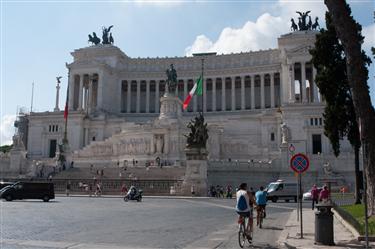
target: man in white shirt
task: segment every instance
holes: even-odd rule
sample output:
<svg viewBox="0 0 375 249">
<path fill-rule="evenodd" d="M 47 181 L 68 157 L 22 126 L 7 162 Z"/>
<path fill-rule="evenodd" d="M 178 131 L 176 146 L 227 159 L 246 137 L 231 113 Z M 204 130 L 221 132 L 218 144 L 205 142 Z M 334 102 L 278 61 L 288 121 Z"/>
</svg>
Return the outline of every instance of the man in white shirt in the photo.
<svg viewBox="0 0 375 249">
<path fill-rule="evenodd" d="M 250 234 L 249 236 L 251 229 L 252 231 L 253 208 L 252 206 L 254 202 L 254 198 L 251 193 L 250 194 L 247 190 L 247 184 L 245 183 L 241 183 L 239 187 L 239 189 L 236 193 L 236 200 L 237 198 L 236 207 L 236 212 L 240 215 L 239 219 L 243 219 L 243 217 L 245 217 L 249 218 L 249 222 L 247 223 L 246 234 L 248 234 L 249 239 L 251 239 Z"/>
</svg>

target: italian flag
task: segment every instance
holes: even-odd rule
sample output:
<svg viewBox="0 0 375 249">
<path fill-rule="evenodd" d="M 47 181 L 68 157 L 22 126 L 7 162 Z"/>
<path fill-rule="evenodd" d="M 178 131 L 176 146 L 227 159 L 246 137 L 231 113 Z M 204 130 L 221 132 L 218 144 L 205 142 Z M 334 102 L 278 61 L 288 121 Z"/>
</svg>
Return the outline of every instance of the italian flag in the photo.
<svg viewBox="0 0 375 249">
<path fill-rule="evenodd" d="M 197 80 L 193 87 L 190 91 L 183 104 L 183 109 L 186 110 L 194 94 L 196 93 L 196 95 L 202 95 L 203 90 L 202 83 L 203 82 L 202 75 L 197 79 Z"/>
</svg>

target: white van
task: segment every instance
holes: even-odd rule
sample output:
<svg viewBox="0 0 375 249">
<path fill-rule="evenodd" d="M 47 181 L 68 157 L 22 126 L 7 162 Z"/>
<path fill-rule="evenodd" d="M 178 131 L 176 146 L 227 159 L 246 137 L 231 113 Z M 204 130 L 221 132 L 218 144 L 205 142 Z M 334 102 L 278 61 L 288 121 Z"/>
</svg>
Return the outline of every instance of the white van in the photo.
<svg viewBox="0 0 375 249">
<path fill-rule="evenodd" d="M 285 182 L 282 180 L 278 180 L 278 181 L 270 183 L 267 188 L 267 199 L 273 201 L 271 202 L 276 202 L 279 200 L 285 200 L 285 202 L 289 202 L 289 200 L 294 200 L 294 202 L 297 202 L 297 190 L 298 186 L 296 182 Z"/>
</svg>

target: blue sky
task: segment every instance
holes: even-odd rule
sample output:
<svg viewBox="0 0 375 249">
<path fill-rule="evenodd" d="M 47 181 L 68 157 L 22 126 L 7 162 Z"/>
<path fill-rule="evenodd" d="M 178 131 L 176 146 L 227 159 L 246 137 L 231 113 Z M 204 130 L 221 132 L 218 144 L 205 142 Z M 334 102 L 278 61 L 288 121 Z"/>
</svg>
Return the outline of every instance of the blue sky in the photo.
<svg viewBox="0 0 375 249">
<path fill-rule="evenodd" d="M 0 113 L 1 119 L 0 144 L 8 143 L 13 132 L 12 123 L 18 107 L 30 108 L 32 82 L 35 82 L 34 97 L 34 111 L 53 111 L 55 100 L 55 76 L 63 75 L 61 90 L 60 109 L 64 106 L 67 78 L 67 70 L 64 63 L 73 61 L 70 53 L 75 49 L 88 46 L 87 35 L 93 31 L 100 35 L 102 26 L 115 25 L 112 30 L 116 45 L 130 57 L 183 56 L 195 51 L 214 50 L 220 53 L 225 53 L 272 48 L 276 46 L 276 37 L 289 31 L 290 17 L 296 17 L 295 10 L 312 10 L 311 16 L 320 16 L 320 24 L 324 23 L 323 19 L 326 8 L 321 1 L 187 1 L 125 1 L 79 1 L 75 2 L 62 0 L 54 1 L 13 1 L 1 0 L 1 100 Z M 365 47 L 375 46 L 374 41 L 375 26 L 373 22 L 374 1 L 352 1 L 350 3 L 354 16 L 363 26 L 367 35 Z M 370 84 L 373 104 L 375 100 L 374 71 L 372 66 Z"/>
</svg>

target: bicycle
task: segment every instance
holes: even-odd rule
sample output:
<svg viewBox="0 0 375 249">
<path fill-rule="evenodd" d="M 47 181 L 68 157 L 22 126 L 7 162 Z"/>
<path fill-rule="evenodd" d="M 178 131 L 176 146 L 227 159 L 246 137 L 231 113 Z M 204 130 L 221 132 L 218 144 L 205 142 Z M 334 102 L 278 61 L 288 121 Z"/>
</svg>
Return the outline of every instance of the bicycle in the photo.
<svg viewBox="0 0 375 249">
<path fill-rule="evenodd" d="M 261 230 L 262 226 L 263 220 L 265 217 L 265 207 L 263 206 L 259 206 L 257 210 L 257 217 L 259 217 L 258 220 L 257 224 Z"/>
<path fill-rule="evenodd" d="M 239 245 L 242 249 L 243 248 L 247 240 L 249 244 L 252 244 L 253 231 L 252 230 L 246 234 L 246 229 L 247 225 L 246 221 L 247 219 L 249 223 L 249 219 L 252 217 L 248 218 L 243 216 L 240 216 L 238 220 L 239 227 L 238 236 Z"/>
</svg>

